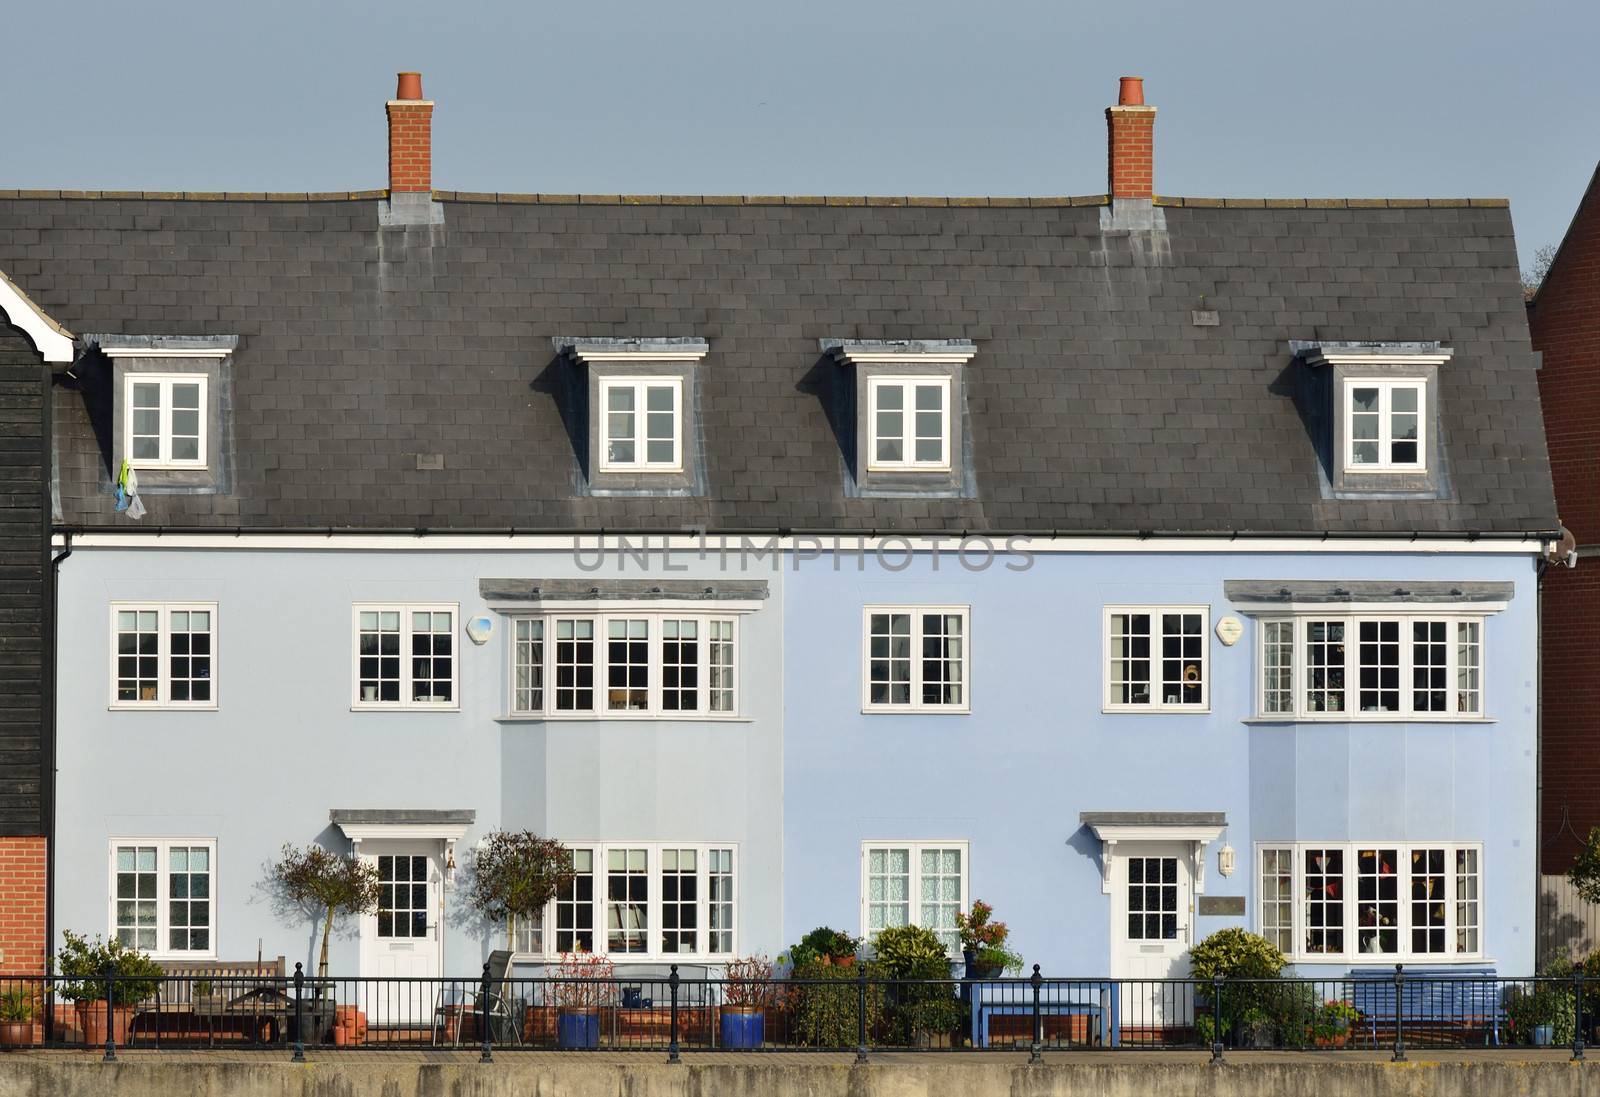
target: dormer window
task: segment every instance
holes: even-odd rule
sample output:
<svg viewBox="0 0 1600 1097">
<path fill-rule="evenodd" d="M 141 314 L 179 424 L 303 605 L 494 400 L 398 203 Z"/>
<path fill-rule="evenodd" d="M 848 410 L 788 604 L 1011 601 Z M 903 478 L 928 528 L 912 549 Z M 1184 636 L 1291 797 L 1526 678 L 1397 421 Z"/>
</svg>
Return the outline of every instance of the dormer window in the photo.
<svg viewBox="0 0 1600 1097">
<path fill-rule="evenodd" d="M 706 493 L 697 393 L 699 363 L 710 349 L 704 339 L 680 337 L 638 338 L 601 337 L 587 338 L 558 337 L 553 341 L 558 351 L 574 364 L 572 414 L 568 422 L 582 466 L 584 493 L 594 495 L 642 496 L 649 495 L 697 496 Z"/>
<path fill-rule="evenodd" d="M 1425 394 L 1426 382 L 1422 380 L 1381 380 L 1362 378 L 1344 380 L 1344 397 L 1347 445 L 1345 459 L 1345 471 L 1420 471 L 1425 468 L 1422 408 L 1426 406 Z"/>
<path fill-rule="evenodd" d="M 1290 350 L 1310 368 L 1303 373 L 1299 399 L 1333 498 L 1368 498 L 1385 495 L 1410 498 L 1441 498 L 1447 493 L 1449 483 L 1439 429 L 1440 371 L 1454 351 L 1435 342 L 1293 342 Z"/>
<path fill-rule="evenodd" d="M 874 377 L 869 379 L 870 467 L 874 469 L 940 470 L 949 468 L 950 415 L 950 379 L 946 377 Z"/>
<path fill-rule="evenodd" d="M 672 472 L 681 469 L 682 381 L 678 378 L 603 377 L 599 384 L 605 411 L 601 424 L 601 470 L 608 471 Z"/>
<path fill-rule="evenodd" d="M 170 469 L 203 468 L 206 463 L 206 398 L 207 380 L 204 375 L 130 374 L 125 375 L 127 430 L 124 448 L 133 467 L 141 469 Z"/>
<path fill-rule="evenodd" d="M 974 491 L 970 452 L 966 440 L 964 388 L 967 362 L 977 353 L 973 343 L 965 340 L 823 340 L 820 348 L 839 364 L 836 410 L 840 417 L 847 469 L 846 493 L 869 497 L 968 497 Z"/>
</svg>

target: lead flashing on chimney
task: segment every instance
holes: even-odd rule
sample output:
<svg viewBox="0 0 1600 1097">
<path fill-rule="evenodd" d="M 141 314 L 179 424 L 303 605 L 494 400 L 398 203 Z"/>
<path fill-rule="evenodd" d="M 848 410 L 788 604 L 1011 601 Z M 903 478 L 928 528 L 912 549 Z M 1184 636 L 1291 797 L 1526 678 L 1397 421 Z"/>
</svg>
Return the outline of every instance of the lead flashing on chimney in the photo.
<svg viewBox="0 0 1600 1097">
<path fill-rule="evenodd" d="M 1155 205 L 1151 199 L 1137 198 L 1113 198 L 1108 206 L 1101 206 L 1099 212 L 1100 228 L 1102 232 L 1113 231 L 1167 232 L 1167 227 L 1164 209 Z"/>
<path fill-rule="evenodd" d="M 383 227 L 400 227 L 444 224 L 444 205 L 434 200 L 430 192 L 397 192 L 379 201 L 379 224 Z"/>
</svg>

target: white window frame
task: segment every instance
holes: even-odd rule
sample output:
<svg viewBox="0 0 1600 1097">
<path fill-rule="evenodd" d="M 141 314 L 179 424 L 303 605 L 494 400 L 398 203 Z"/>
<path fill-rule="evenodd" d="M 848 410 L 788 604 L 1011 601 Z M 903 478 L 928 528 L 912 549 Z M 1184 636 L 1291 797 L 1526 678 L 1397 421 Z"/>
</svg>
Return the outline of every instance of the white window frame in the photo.
<svg viewBox="0 0 1600 1097">
<path fill-rule="evenodd" d="M 603 472 L 668 473 L 681 472 L 683 468 L 684 421 L 683 406 L 683 378 L 676 376 L 628 376 L 601 376 L 598 391 L 599 470 Z M 673 450 L 670 462 L 650 461 L 647 455 L 647 424 L 646 389 L 653 387 L 670 388 L 673 401 Z M 634 431 L 632 437 L 635 457 L 634 461 L 615 461 L 609 455 L 610 448 L 609 397 L 612 390 L 631 389 L 634 393 Z"/>
<path fill-rule="evenodd" d="M 972 616 L 970 605 L 886 604 L 871 604 L 863 607 L 861 642 L 861 704 L 863 713 L 888 714 L 924 713 L 962 715 L 971 713 L 973 686 L 972 677 L 973 659 Z M 872 617 L 876 614 L 907 614 L 912 618 L 909 691 L 910 703 L 874 702 L 871 697 L 871 662 Z M 922 701 L 923 684 L 922 620 L 925 615 L 958 616 L 962 622 L 963 655 L 961 660 L 962 676 L 962 703 L 956 704 Z"/>
<path fill-rule="evenodd" d="M 461 639 L 462 629 L 459 603 L 441 603 L 357 602 L 352 604 L 351 620 L 351 694 L 353 711 L 387 711 L 406 710 L 429 711 L 459 711 L 462 649 Z M 398 701 L 363 700 L 361 694 L 360 642 L 361 630 L 360 616 L 362 612 L 398 611 L 400 615 L 400 697 Z M 451 667 L 451 700 L 447 702 L 420 701 L 412 699 L 413 687 L 411 641 L 413 635 L 411 614 L 415 612 L 450 613 L 452 642 Z"/>
<path fill-rule="evenodd" d="M 743 657 L 739 613 L 618 606 L 601 612 L 556 610 L 540 613 L 517 613 L 509 616 L 508 638 L 507 719 L 576 720 L 676 720 L 699 721 L 737 720 L 741 718 Z M 644 710 L 606 708 L 609 671 L 608 631 L 610 621 L 645 619 L 649 622 L 648 704 Z M 594 691 L 593 707 L 585 710 L 557 709 L 555 692 L 555 622 L 559 619 L 593 620 L 595 631 Z M 663 709 L 663 622 L 670 620 L 695 620 L 699 626 L 697 675 L 700 708 L 693 710 Z M 518 708 L 516 693 L 517 650 L 516 621 L 543 620 L 543 704 L 536 708 Z M 732 628 L 733 664 L 732 705 L 728 711 L 711 711 L 711 622 L 729 622 Z"/>
<path fill-rule="evenodd" d="M 1215 671 L 1215 661 L 1211 645 L 1212 627 L 1209 604 L 1169 604 L 1153 605 L 1116 604 L 1104 606 L 1102 618 L 1102 655 L 1100 667 L 1103 695 L 1103 713 L 1141 713 L 1204 714 L 1210 712 L 1210 684 Z M 1197 614 L 1201 616 L 1200 637 L 1203 649 L 1201 659 L 1200 700 L 1196 704 L 1169 703 L 1161 699 L 1163 682 L 1160 672 L 1162 634 L 1156 630 L 1162 614 Z M 1111 672 L 1111 628 L 1114 615 L 1149 615 L 1152 619 L 1150 686 L 1151 701 L 1145 703 L 1124 702 L 1115 697 Z"/>
<path fill-rule="evenodd" d="M 218 603 L 212 602 L 111 602 L 109 617 L 109 707 L 114 710 L 212 711 L 217 710 L 220 680 Z M 210 614 L 211 698 L 206 701 L 170 701 L 171 673 L 171 615 L 175 612 L 205 612 Z M 118 699 L 119 678 L 118 613 L 128 611 L 158 613 L 157 634 L 157 698 L 151 701 Z"/>
<path fill-rule="evenodd" d="M 108 843 L 107 878 L 107 940 L 117 940 L 116 880 L 118 847 L 140 846 L 157 848 L 156 937 L 158 948 L 146 954 L 157 960 L 212 960 L 217 959 L 219 874 L 217 855 L 217 839 L 213 837 L 112 837 Z M 168 947 L 170 926 L 169 892 L 170 850 L 174 847 L 207 848 L 210 856 L 209 938 L 210 948 L 206 950 L 173 950 Z"/>
<path fill-rule="evenodd" d="M 613 961 L 619 964 L 681 962 L 723 963 L 739 956 L 739 929 L 742 901 L 741 893 L 742 853 L 738 842 L 606 841 L 575 840 L 562 842 L 569 849 L 592 849 L 595 883 L 593 894 L 594 956 L 609 956 L 606 881 L 608 853 L 613 850 L 646 850 L 649 887 L 647 906 L 647 950 L 642 953 L 617 953 Z M 698 882 L 697 917 L 700 951 L 668 953 L 661 950 L 662 917 L 662 851 L 694 849 Z M 733 915 L 730 948 L 725 952 L 710 952 L 704 947 L 710 941 L 710 851 L 715 850 L 732 851 Z M 556 900 L 552 899 L 541 914 L 541 953 L 514 952 L 514 962 L 537 963 L 560 959 L 560 954 L 556 949 Z"/>
<path fill-rule="evenodd" d="M 1339 611 L 1347 607 L 1330 606 L 1325 614 L 1310 608 L 1293 612 L 1256 617 L 1254 709 L 1256 720 L 1287 722 L 1456 722 L 1489 720 L 1487 680 L 1488 650 L 1488 613 L 1419 612 L 1415 605 L 1392 612 L 1379 608 L 1352 613 Z M 1396 711 L 1360 711 L 1360 623 L 1398 620 L 1401 639 L 1399 657 L 1400 706 Z M 1309 669 L 1307 657 L 1307 625 L 1311 622 L 1339 622 L 1345 625 L 1345 666 L 1344 709 L 1335 713 L 1308 707 Z M 1447 628 L 1445 673 L 1447 708 L 1442 711 L 1417 710 L 1414 706 L 1414 645 L 1412 625 L 1419 622 L 1444 622 Z M 1285 711 L 1266 710 L 1266 624 L 1284 622 L 1292 623 L 1291 708 Z M 1477 711 L 1459 710 L 1459 627 L 1464 624 L 1477 624 Z"/>
<path fill-rule="evenodd" d="M 926 375 L 880 375 L 867 378 L 868 405 L 867 414 L 867 471 L 945 471 L 951 468 L 952 385 L 950 376 Z M 937 386 L 941 392 L 941 433 L 940 457 L 936 460 L 918 460 L 915 456 L 915 388 L 928 385 Z M 898 461 L 879 459 L 878 454 L 878 414 L 880 389 L 894 387 L 902 389 L 902 432 L 900 436 L 905 457 Z"/>
<path fill-rule="evenodd" d="M 1345 440 L 1343 459 L 1345 473 L 1383 472 L 1387 473 L 1402 472 L 1423 473 L 1427 472 L 1427 381 L 1423 378 L 1348 378 L 1344 379 L 1341 403 Z M 1379 422 L 1379 461 L 1359 464 L 1354 461 L 1354 418 L 1353 391 L 1357 388 L 1376 388 L 1379 392 L 1378 418 Z M 1392 460 L 1392 408 L 1393 392 L 1398 389 L 1414 389 L 1417 394 L 1417 460 L 1413 463 L 1397 463 Z"/>
<path fill-rule="evenodd" d="M 208 377 L 201 373 L 157 373 L 127 372 L 124 385 L 123 454 L 133 469 L 202 469 L 208 466 Z M 171 455 L 173 441 L 172 422 L 173 405 L 172 386 L 183 383 L 198 384 L 198 459 L 175 459 Z M 160 389 L 159 440 L 160 455 L 154 459 L 135 459 L 133 455 L 134 425 L 134 384 L 158 384 Z"/>
<path fill-rule="evenodd" d="M 1399 963 L 1455 964 L 1486 961 L 1484 947 L 1487 925 L 1487 894 L 1483 846 L 1482 842 L 1365 840 L 1361 841 L 1255 842 L 1253 890 L 1253 929 L 1259 933 L 1264 923 L 1264 891 L 1262 883 L 1266 850 L 1288 850 L 1291 854 L 1291 941 L 1295 950 L 1287 954 L 1290 962 L 1383 965 Z M 1411 915 L 1410 876 L 1402 876 L 1399 883 L 1398 942 L 1402 947 L 1396 952 L 1359 952 L 1359 912 L 1357 857 L 1359 849 L 1395 849 L 1401 864 L 1408 864 L 1411 851 L 1443 849 L 1446 855 L 1445 884 L 1445 939 L 1449 950 L 1442 953 L 1418 953 L 1411 950 Z M 1346 948 L 1341 953 L 1304 951 L 1306 930 L 1304 867 L 1305 853 L 1311 849 L 1340 849 L 1344 855 L 1343 940 Z M 1477 951 L 1454 952 L 1458 929 L 1456 855 L 1461 849 L 1475 852 L 1477 860 Z"/>
<path fill-rule="evenodd" d="M 970 909 L 971 869 L 970 839 L 932 840 L 885 840 L 863 840 L 860 845 L 859 864 L 859 906 L 858 927 L 861 940 L 870 944 L 869 905 L 870 853 L 876 850 L 907 850 L 909 854 L 908 925 L 920 925 L 921 881 L 921 856 L 924 851 L 958 849 L 961 855 L 961 872 L 959 910 L 964 912 Z M 950 954 L 953 958 L 959 955 L 958 945 Z"/>
</svg>

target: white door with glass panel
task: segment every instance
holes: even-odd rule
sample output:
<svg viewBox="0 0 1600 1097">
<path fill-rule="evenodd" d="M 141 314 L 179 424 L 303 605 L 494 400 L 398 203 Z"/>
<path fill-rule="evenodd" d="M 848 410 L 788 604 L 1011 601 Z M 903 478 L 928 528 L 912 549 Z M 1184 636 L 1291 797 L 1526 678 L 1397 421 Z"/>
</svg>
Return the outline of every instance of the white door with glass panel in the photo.
<svg viewBox="0 0 1600 1097">
<path fill-rule="evenodd" d="M 1190 972 L 1188 950 L 1191 944 L 1192 848 L 1190 843 L 1122 842 L 1115 847 L 1112 890 L 1112 973 L 1115 978 L 1138 981 L 1123 987 L 1120 1024 L 1126 1028 L 1189 1024 L 1192 1017 L 1192 994 L 1187 986 L 1153 981 L 1186 978 Z"/>
<path fill-rule="evenodd" d="M 398 1025 L 427 1023 L 438 987 L 418 980 L 436 980 L 442 971 L 441 894 L 442 873 L 438 842 L 368 841 L 361 842 L 361 858 L 377 867 L 380 896 L 376 912 L 361 917 L 361 975 L 366 978 L 397 981 L 366 984 L 363 996 L 369 1023 Z"/>
</svg>

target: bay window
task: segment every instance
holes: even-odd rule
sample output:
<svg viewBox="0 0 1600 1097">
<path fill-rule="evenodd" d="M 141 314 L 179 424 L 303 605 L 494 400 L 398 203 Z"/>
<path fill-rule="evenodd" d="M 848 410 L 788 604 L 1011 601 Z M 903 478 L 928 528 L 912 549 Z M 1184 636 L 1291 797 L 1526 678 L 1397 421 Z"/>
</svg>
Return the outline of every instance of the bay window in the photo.
<svg viewBox="0 0 1600 1097">
<path fill-rule="evenodd" d="M 1483 717 L 1482 679 L 1483 669 L 1482 618 L 1431 614 L 1382 614 L 1351 617 L 1302 616 L 1261 619 L 1258 642 L 1258 714 L 1262 717 L 1357 720 L 1473 719 Z"/>
<path fill-rule="evenodd" d="M 512 947 L 527 959 L 553 958 L 570 953 L 594 953 L 620 961 L 730 958 L 735 953 L 735 887 L 736 849 L 733 845 L 693 845 L 677 843 L 604 843 L 572 845 L 573 874 L 537 919 L 518 926 Z"/>
<path fill-rule="evenodd" d="M 1259 846 L 1258 926 L 1263 934 L 1294 961 L 1383 962 L 1476 958 L 1481 956 L 1481 847 L 1473 844 L 1377 842 L 1270 844 Z"/>
<path fill-rule="evenodd" d="M 613 614 L 572 615 L 563 613 L 514 619 L 512 628 L 510 710 L 512 716 L 558 717 L 730 717 L 736 714 L 736 628 L 734 618 L 693 615 L 679 611 L 651 612 L 630 610 Z"/>
</svg>

